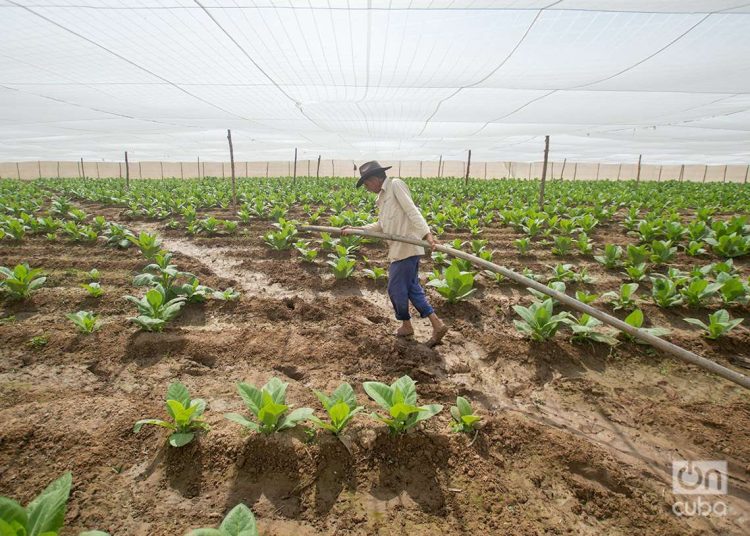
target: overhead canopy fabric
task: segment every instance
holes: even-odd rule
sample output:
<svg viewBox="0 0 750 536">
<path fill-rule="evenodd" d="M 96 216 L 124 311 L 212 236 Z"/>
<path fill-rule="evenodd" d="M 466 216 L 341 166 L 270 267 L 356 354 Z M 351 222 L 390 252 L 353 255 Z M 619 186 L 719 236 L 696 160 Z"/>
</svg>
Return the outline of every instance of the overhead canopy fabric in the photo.
<svg viewBox="0 0 750 536">
<path fill-rule="evenodd" d="M 301 158 L 419 160 L 463 158 L 468 148 L 477 160 L 539 160 L 545 134 L 552 135 L 552 156 L 578 161 L 629 162 L 641 155 L 649 162 L 740 164 L 750 162 L 750 2 L 739 0 L 519 0 L 515 1 L 385 0 L 0 0 L 0 160 L 121 160 L 124 149 L 140 160 L 226 159 L 226 128 L 232 129 L 236 156 L 243 160 L 286 160 L 296 146 Z"/>
</svg>

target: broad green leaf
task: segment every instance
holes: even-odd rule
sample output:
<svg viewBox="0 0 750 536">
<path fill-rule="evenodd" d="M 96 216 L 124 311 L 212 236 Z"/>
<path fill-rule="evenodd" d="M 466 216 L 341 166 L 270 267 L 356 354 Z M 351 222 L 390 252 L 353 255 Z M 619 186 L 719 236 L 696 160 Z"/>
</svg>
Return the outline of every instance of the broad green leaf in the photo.
<svg viewBox="0 0 750 536">
<path fill-rule="evenodd" d="M 174 433 L 169 436 L 169 444 L 175 447 L 181 447 L 191 442 L 194 438 L 195 434 L 191 432 L 185 433 Z"/>
<path fill-rule="evenodd" d="M 250 421 L 243 416 L 239 414 L 235 413 L 228 413 L 223 416 L 227 419 L 241 425 L 254 431 L 258 431 L 261 429 L 257 423 Z"/>
<path fill-rule="evenodd" d="M 351 410 L 345 401 L 340 401 L 332 406 L 328 411 L 328 412 L 333 423 L 339 423 L 343 421 L 349 414 Z"/>
<path fill-rule="evenodd" d="M 363 387 L 366 393 L 377 403 L 386 410 L 389 410 L 392 402 L 392 390 L 388 385 L 378 382 L 364 382 Z"/>
<path fill-rule="evenodd" d="M 68 472 L 48 485 L 46 489 L 27 506 L 28 522 L 28 536 L 39 536 L 46 532 L 51 532 L 56 534 L 63 524 L 65 515 L 66 505 L 69 495 L 73 476 Z"/>
<path fill-rule="evenodd" d="M 224 519 L 219 528 L 228 536 L 257 536 L 258 532 L 256 526 L 255 518 L 251 510 L 241 502 L 231 510 Z"/>
<path fill-rule="evenodd" d="M 430 418 L 438 413 L 442 410 L 443 406 L 438 404 L 429 404 L 431 405 L 422 406 L 418 408 L 419 412 L 416 418 L 416 422 L 422 421 Z"/>
<path fill-rule="evenodd" d="M 162 427 L 174 430 L 175 426 L 171 423 L 163 420 L 155 419 L 143 419 L 145 420 L 140 420 L 135 423 L 133 430 L 134 433 L 138 433 L 144 425 L 148 424 Z"/>
<path fill-rule="evenodd" d="M 188 407 L 190 404 L 190 397 L 189 392 L 186 386 L 179 382 L 175 382 L 169 385 L 166 398 L 169 400 L 175 400 L 181 403 L 183 407 Z"/>
<path fill-rule="evenodd" d="M 392 388 L 395 389 L 399 389 L 403 394 L 403 399 L 406 404 L 416 405 L 417 396 L 416 395 L 416 382 L 406 374 L 393 383 Z"/>
<path fill-rule="evenodd" d="M 471 415 L 473 412 L 470 403 L 464 397 L 458 396 L 457 399 L 457 406 L 459 410 L 461 415 Z"/>
<path fill-rule="evenodd" d="M 349 383 L 342 383 L 333 393 L 331 397 L 332 400 L 337 400 L 345 402 L 352 410 L 357 404 L 356 395 L 353 389 Z"/>
<path fill-rule="evenodd" d="M 237 389 L 246 406 L 251 412 L 257 416 L 262 405 L 262 394 L 260 390 L 249 384 L 241 382 L 237 384 Z"/>
<path fill-rule="evenodd" d="M 4 521 L 10 525 L 15 522 L 25 527 L 28 519 L 26 510 L 17 502 L 9 498 L 0 496 L 0 520 Z M 16 532 L 12 532 L 13 536 L 15 536 Z"/>
<path fill-rule="evenodd" d="M 639 309 L 635 309 L 634 311 L 627 316 L 624 320 L 626 323 L 636 328 L 640 328 L 643 324 L 644 318 L 643 312 Z"/>
</svg>

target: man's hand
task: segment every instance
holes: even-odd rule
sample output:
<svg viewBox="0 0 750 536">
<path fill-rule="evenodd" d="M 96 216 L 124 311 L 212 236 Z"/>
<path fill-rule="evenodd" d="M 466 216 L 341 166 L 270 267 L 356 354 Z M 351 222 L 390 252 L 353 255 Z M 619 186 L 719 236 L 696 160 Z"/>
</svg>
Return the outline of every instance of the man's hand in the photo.
<svg viewBox="0 0 750 536">
<path fill-rule="evenodd" d="M 425 238 L 425 240 L 429 243 L 431 250 L 434 250 L 437 245 L 438 245 L 433 236 L 432 233 L 428 233 Z"/>
<path fill-rule="evenodd" d="M 345 226 L 341 228 L 341 235 L 347 235 L 352 234 L 351 231 L 355 229 L 354 228 L 350 226 Z"/>
</svg>

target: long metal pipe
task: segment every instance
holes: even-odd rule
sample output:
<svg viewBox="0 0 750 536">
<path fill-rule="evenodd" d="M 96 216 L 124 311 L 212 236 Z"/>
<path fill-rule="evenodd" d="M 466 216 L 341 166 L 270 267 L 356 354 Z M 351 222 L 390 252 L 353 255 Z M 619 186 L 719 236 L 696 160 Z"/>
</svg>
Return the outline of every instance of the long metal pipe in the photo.
<svg viewBox="0 0 750 536">
<path fill-rule="evenodd" d="M 436 245 L 435 250 L 464 259 L 493 272 L 498 273 L 515 282 L 534 289 L 553 298 L 571 309 L 587 314 L 654 347 L 679 359 L 704 369 L 750 390 L 750 378 L 740 373 L 632 326 L 617 318 L 567 295 L 554 290 L 540 283 L 494 263 L 482 259 L 476 256 L 442 245 Z M 350 229 L 350 233 L 356 235 L 414 244 L 429 249 L 430 245 L 426 241 L 407 237 L 357 229 Z M 299 226 L 300 231 L 325 232 L 340 234 L 342 228 L 322 226 Z"/>
</svg>

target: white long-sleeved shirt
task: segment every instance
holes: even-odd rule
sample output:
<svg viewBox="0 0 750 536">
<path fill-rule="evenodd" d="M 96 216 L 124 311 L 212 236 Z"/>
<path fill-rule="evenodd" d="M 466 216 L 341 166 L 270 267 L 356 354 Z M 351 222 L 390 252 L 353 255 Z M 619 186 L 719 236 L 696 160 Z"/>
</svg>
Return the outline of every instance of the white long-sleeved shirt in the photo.
<svg viewBox="0 0 750 536">
<path fill-rule="evenodd" d="M 428 224 L 413 201 L 408 187 L 404 181 L 396 178 L 386 178 L 377 199 L 376 203 L 379 209 L 379 216 L 376 222 L 363 226 L 362 229 L 419 239 L 423 239 L 430 231 Z M 389 240 L 389 248 L 388 259 L 393 262 L 417 255 L 424 255 L 425 251 L 423 247 Z"/>
</svg>

